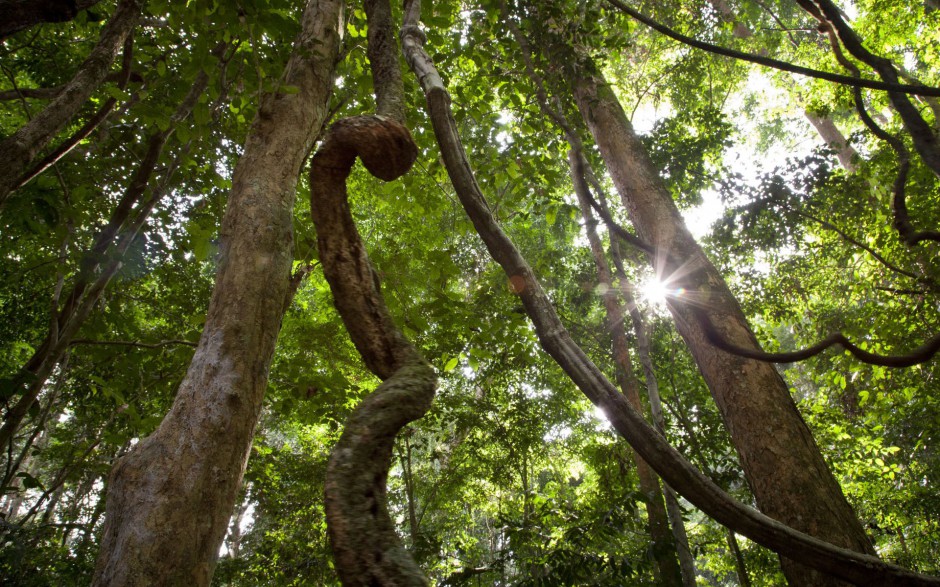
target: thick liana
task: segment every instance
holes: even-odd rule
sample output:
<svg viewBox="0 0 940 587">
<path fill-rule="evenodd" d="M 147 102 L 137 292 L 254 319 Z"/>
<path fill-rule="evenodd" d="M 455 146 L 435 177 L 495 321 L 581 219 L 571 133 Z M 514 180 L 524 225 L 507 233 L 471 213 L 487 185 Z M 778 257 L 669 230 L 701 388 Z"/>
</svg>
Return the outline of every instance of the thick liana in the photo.
<svg viewBox="0 0 940 587">
<path fill-rule="evenodd" d="M 397 433 L 409 423 L 423 416 L 430 407 L 436 390 L 436 373 L 394 324 L 381 293 L 378 276 L 372 266 L 352 218 L 347 197 L 346 181 L 358 156 L 372 175 L 389 182 L 408 172 L 417 157 L 417 148 L 408 130 L 402 123 L 400 75 L 397 82 L 381 83 L 376 79 L 378 115 L 346 117 L 333 125 L 311 162 L 311 214 L 317 230 L 320 260 L 337 309 L 366 366 L 384 382 L 354 409 L 329 460 L 325 488 L 325 511 L 337 571 L 344 586 L 421 587 L 429 583 L 399 539 L 387 508 L 386 483 Z M 374 6 L 386 3 L 369 2 L 370 49 L 373 42 L 373 30 L 390 26 L 387 7 Z M 385 93 L 398 91 L 400 99 L 387 99 Z M 394 43 L 382 43 L 384 51 L 394 51 Z M 385 78 L 388 68 L 373 74 L 375 78 Z"/>
</svg>

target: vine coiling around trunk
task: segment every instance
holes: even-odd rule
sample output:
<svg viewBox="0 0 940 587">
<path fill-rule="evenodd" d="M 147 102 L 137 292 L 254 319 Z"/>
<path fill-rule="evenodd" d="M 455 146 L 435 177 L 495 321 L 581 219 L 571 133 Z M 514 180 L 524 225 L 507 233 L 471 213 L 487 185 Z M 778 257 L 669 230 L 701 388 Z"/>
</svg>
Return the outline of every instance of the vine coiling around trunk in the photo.
<svg viewBox="0 0 940 587">
<path fill-rule="evenodd" d="M 408 172 L 418 153 L 408 129 L 394 119 L 381 116 L 355 116 L 336 122 L 314 157 L 311 170 L 311 211 L 317 230 L 320 259 L 337 308 L 352 339 L 368 368 L 384 382 L 353 411 L 332 454 L 327 469 L 325 508 L 337 570 L 344 586 L 425 586 L 428 582 L 400 541 L 387 510 L 386 479 L 391 464 L 395 435 L 407 424 L 423 416 L 430 407 L 436 390 L 436 373 L 394 325 L 380 291 L 378 279 L 356 229 L 347 201 L 346 180 L 358 155 L 370 173 L 388 182 Z"/>
</svg>

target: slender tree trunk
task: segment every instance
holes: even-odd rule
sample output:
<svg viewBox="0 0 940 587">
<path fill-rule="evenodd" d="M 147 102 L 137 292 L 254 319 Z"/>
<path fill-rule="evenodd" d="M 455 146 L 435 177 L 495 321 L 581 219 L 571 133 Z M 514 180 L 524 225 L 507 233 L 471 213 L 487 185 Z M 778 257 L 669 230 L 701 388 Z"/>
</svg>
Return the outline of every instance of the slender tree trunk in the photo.
<svg viewBox="0 0 940 587">
<path fill-rule="evenodd" d="M 221 261 L 201 340 L 171 409 L 157 430 L 116 463 L 110 478 L 105 523 L 93 585 L 149 585 L 208 586 L 243 475 L 261 405 L 289 286 L 292 257 L 292 212 L 301 165 L 325 119 L 343 27 L 343 3 L 338 0 L 308 0 L 302 19 L 302 27 L 281 81 L 298 89 L 297 93 L 275 93 L 264 95 L 235 172 L 221 233 Z"/>
<path fill-rule="evenodd" d="M 0 434 L 0 446 L 5 446 L 10 442 L 38 397 L 47 380 L 66 352 L 73 339 L 98 302 L 113 277 L 121 269 L 124 253 L 134 240 L 154 208 L 166 191 L 165 185 L 153 188 L 148 195 L 147 191 L 167 141 L 179 123 L 188 117 L 208 83 L 208 76 L 202 71 L 195 81 L 192 88 L 171 118 L 172 127 L 150 136 L 146 152 L 107 224 L 96 236 L 95 241 L 81 262 L 78 276 L 61 309 L 53 319 L 45 338 L 21 370 L 16 383 L 24 390 L 18 400 L 4 414 Z M 168 170 L 164 184 L 173 173 Z"/>
<path fill-rule="evenodd" d="M 405 453 L 402 458 L 403 477 L 404 477 L 407 501 L 408 507 L 410 544 L 412 549 L 416 546 L 418 537 L 418 520 L 414 489 L 414 478 L 412 472 L 412 452 L 409 437 L 405 434 Z"/>
<path fill-rule="evenodd" d="M 803 110 L 806 118 L 816 130 L 819 135 L 828 146 L 835 151 L 840 164 L 847 172 L 852 173 L 857 169 L 854 160 L 858 155 L 857 151 L 850 145 L 845 137 L 835 124 L 830 116 L 822 116 L 814 114 L 807 110 Z"/>
<path fill-rule="evenodd" d="M 230 556 L 234 559 L 240 558 L 241 550 L 241 542 L 243 537 L 241 525 L 249 505 L 247 492 L 237 504 L 235 511 L 231 518 L 231 522 L 229 526 L 229 533 L 226 541 Z"/>
<path fill-rule="evenodd" d="M 892 61 L 879 55 L 872 54 L 864 45 L 863 41 L 844 19 L 842 11 L 830 0 L 796 0 L 798 4 L 819 21 L 821 26 L 827 29 L 837 60 L 858 77 L 858 68 L 841 55 L 840 41 L 845 50 L 855 58 L 873 69 L 883 81 L 894 84 L 899 83 L 899 74 Z M 940 178 L 940 139 L 923 117 L 917 107 L 912 103 L 909 95 L 901 92 L 887 91 L 888 99 L 900 118 L 904 128 L 910 135 L 914 149 L 932 172 Z"/>
<path fill-rule="evenodd" d="M 585 162 L 580 151 L 572 149 L 569 153 L 569 161 L 575 192 L 578 198 L 588 240 L 598 274 L 598 285 L 602 290 L 602 297 L 606 313 L 607 327 L 611 333 L 614 359 L 617 369 L 616 374 L 619 386 L 635 410 L 641 414 L 645 411 L 640 399 L 639 383 L 633 369 L 624 323 L 625 316 L 621 302 L 613 286 L 611 271 L 605 255 L 603 246 L 595 228 L 596 221 L 592 211 L 585 173 Z M 644 497 L 653 556 L 656 562 L 656 578 L 659 585 L 679 587 L 684 584 L 677 556 L 676 542 L 670 529 L 662 491 L 657 475 L 635 451 L 631 451 L 637 470 L 640 490 Z"/>
<path fill-rule="evenodd" d="M 700 316 L 706 315 L 724 338 L 739 346 L 760 348 L 741 310 L 721 276 L 690 235 L 672 199 L 609 86 L 590 60 L 578 57 L 570 81 L 580 111 L 598 146 L 640 238 L 657 249 L 651 260 L 674 259 L 683 265 L 681 271 L 663 277 L 685 288 L 688 297 L 673 297 L 667 300 L 678 329 L 688 345 L 723 416 L 760 509 L 788 525 L 832 543 L 861 553 L 874 554 L 872 547 L 789 394 L 788 387 L 772 364 L 745 359 L 719 350 L 708 342 Z M 844 584 L 790 560 L 782 559 L 784 571 L 791 584 L 804 586 Z"/>
<path fill-rule="evenodd" d="M 82 535 L 73 548 L 77 552 L 84 552 L 92 546 L 95 533 L 95 528 L 104 513 L 105 507 L 105 498 L 103 494 L 106 493 L 107 488 L 106 479 L 104 479 L 104 484 L 101 492 L 99 492 L 95 505 L 89 520 L 82 530 Z"/>
<path fill-rule="evenodd" d="M 856 168 L 854 161 L 858 154 L 835 124 L 831 117 L 812 113 L 804 108 L 804 115 L 827 145 L 835 151 L 841 166 L 849 173 L 853 173 Z M 723 20 L 732 24 L 734 36 L 740 39 L 748 39 L 754 35 L 748 25 L 738 19 L 732 9 L 725 0 L 709 0 L 710 3 Z M 794 45 L 798 47 L 794 39 Z"/>
<path fill-rule="evenodd" d="M 49 524 L 53 517 L 58 507 L 65 489 L 65 484 L 60 484 L 52 493 L 49 498 L 42 516 L 41 517 L 41 524 L 44 525 Z"/>
<path fill-rule="evenodd" d="M 786 526 L 780 522 L 734 500 L 714 484 L 655 432 L 574 343 L 532 270 L 513 243 L 500 228 L 476 181 L 460 140 L 450 105 L 450 98 L 442 79 L 424 46 L 426 38 L 419 26 L 420 0 L 406 0 L 401 38 L 405 56 L 425 93 L 427 107 L 444 163 L 460 202 L 494 260 L 500 264 L 533 323 L 541 345 L 594 404 L 603 408 L 615 429 L 650 463 L 655 463 L 659 474 L 702 511 L 721 523 L 776 551 L 859 585 L 910 587 L 915 585 L 940 586 L 940 578 L 915 573 L 883 561 L 873 556 L 833 545 Z"/>
<path fill-rule="evenodd" d="M 751 587 L 751 583 L 747 571 L 744 559 L 739 547 L 735 534 L 732 530 L 726 528 L 727 536 L 727 541 L 734 558 L 737 577 L 740 587 Z"/>
<path fill-rule="evenodd" d="M 0 142 L 0 210 L 2 208 L 14 186 L 38 154 L 79 110 L 107 76 L 110 66 L 125 40 L 132 32 L 139 18 L 143 0 L 120 0 L 112 17 L 102 30 L 99 41 L 88 57 L 81 65 L 75 75 L 47 106 L 14 134 Z"/>
<path fill-rule="evenodd" d="M 662 437 L 666 439 L 666 429 L 658 383 L 651 355 L 647 324 L 628 286 L 623 285 L 629 283 L 623 265 L 623 256 L 619 244 L 615 241 L 611 248 L 618 279 L 621 283 L 621 291 L 630 313 L 636 339 L 637 355 L 644 374 L 654 428 Z M 696 583 L 695 567 L 677 494 L 669 485 L 664 483 L 664 495 L 666 508 L 675 542 L 684 587 L 695 587 Z M 602 201 L 605 207 L 607 202 Z"/>
</svg>

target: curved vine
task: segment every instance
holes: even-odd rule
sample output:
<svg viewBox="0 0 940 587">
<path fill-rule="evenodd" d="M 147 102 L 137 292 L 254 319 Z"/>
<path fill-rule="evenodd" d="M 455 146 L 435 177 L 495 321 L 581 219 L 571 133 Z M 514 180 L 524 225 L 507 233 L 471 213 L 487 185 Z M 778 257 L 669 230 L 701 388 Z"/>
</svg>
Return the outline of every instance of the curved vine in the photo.
<svg viewBox="0 0 940 587">
<path fill-rule="evenodd" d="M 731 498 L 664 440 L 627 401 L 574 342 L 560 320 L 549 298 L 542 289 L 532 269 L 499 225 L 488 206 L 468 160 L 451 111 L 449 94 L 433 60 L 424 47 L 426 38 L 419 25 L 421 0 L 406 0 L 402 39 L 406 59 L 425 93 L 427 108 L 441 152 L 443 161 L 459 200 L 494 260 L 502 266 L 507 276 L 517 277 L 521 286 L 517 291 L 542 346 L 594 404 L 603 408 L 614 428 L 661 476 L 668 484 L 706 514 L 727 527 L 789 558 L 798 559 L 803 564 L 858 585 L 898 586 L 939 586 L 940 579 L 904 569 L 871 556 L 839 547 L 793 529 Z"/>
<path fill-rule="evenodd" d="M 387 509 L 386 482 L 392 459 L 395 436 L 405 425 L 423 416 L 430 407 L 436 390 L 436 372 L 395 326 L 381 292 L 378 276 L 372 266 L 351 214 L 347 197 L 346 180 L 358 156 L 370 174 L 389 182 L 409 171 L 417 156 L 417 146 L 403 122 L 403 92 L 388 0 L 369 0 L 365 2 L 369 28 L 369 55 L 377 97 L 377 115 L 346 117 L 333 125 L 311 162 L 311 213 L 317 231 L 320 260 L 337 309 L 366 366 L 383 381 L 374 392 L 359 404 L 347 421 L 340 439 L 331 454 L 326 474 L 325 501 L 327 523 L 338 574 L 345 586 L 411 587 L 428 585 L 427 580 L 399 539 Z"/>
</svg>

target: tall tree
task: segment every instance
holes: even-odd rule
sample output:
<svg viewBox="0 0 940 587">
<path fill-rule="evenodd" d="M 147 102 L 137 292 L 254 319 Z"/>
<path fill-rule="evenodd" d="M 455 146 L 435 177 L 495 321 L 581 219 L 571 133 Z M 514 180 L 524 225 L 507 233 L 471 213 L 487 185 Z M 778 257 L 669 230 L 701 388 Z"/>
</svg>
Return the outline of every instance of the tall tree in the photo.
<svg viewBox="0 0 940 587">
<path fill-rule="evenodd" d="M 881 562 L 873 555 L 825 543 L 747 508 L 729 498 L 662 439 L 614 388 L 571 338 L 530 266 L 496 221 L 467 160 L 450 108 L 450 98 L 431 58 L 423 49 L 424 36 L 416 26 L 421 2 L 408 0 L 402 34 L 405 55 L 425 91 L 429 112 L 448 173 L 464 208 L 494 259 L 502 266 L 515 293 L 521 297 L 524 309 L 534 324 L 540 343 L 592 402 L 604 409 L 615 427 L 647 461 L 655 466 L 664 479 L 704 511 L 732 529 L 738 529 L 785 555 L 799 554 L 801 562 L 812 560 L 812 567 L 790 562 L 791 567 L 799 576 L 817 578 L 825 584 L 834 582 L 832 575 L 855 582 L 869 582 L 874 568 L 882 568 L 877 580 L 899 585 L 912 582 L 928 585 L 936 583 L 937 579 L 912 573 Z M 834 479 L 823 464 L 823 472 L 827 473 L 850 514 L 849 527 L 859 524 Z M 802 420 L 796 417 L 811 442 L 812 437 Z M 792 400 L 787 395 L 789 410 L 796 412 Z M 618 102 L 614 101 L 621 117 L 626 121 Z M 753 334 L 746 330 L 749 342 L 754 340 Z M 648 251 L 655 252 L 651 245 L 642 244 Z M 817 448 L 815 454 L 822 461 Z"/>
<path fill-rule="evenodd" d="M 685 228 L 683 219 L 605 79 L 588 57 L 570 52 L 568 79 L 585 122 L 592 133 L 640 237 L 656 249 L 649 257 L 652 264 L 668 258 L 662 278 L 687 291 L 687 296 L 671 296 L 668 303 L 679 330 L 691 350 L 724 417 L 760 509 L 791 526 L 859 552 L 874 554 L 874 549 L 826 463 L 812 435 L 797 410 L 786 384 L 771 364 L 746 359 L 721 351 L 710 343 L 705 318 L 727 339 L 745 347 L 759 347 L 742 311 L 720 275 Z M 783 559 L 784 572 L 792 584 L 809 585 L 840 584 L 831 578 L 788 559 Z"/>
<path fill-rule="evenodd" d="M 301 165 L 324 121 L 343 29 L 343 3 L 331 0 L 309 0 L 301 18 L 302 27 L 277 89 L 264 95 L 234 176 L 222 229 L 221 262 L 200 343 L 171 410 L 156 431 L 115 464 L 110 480 L 101 549 L 93 584 L 97 585 L 209 584 L 235 502 L 267 384 L 267 377 L 289 289 L 292 248 L 291 214 Z M 298 91 L 284 91 L 288 85 Z"/>
<path fill-rule="evenodd" d="M 504 17 L 500 1 L 426 3 L 423 24 L 409 1 L 400 38 L 417 75 L 402 78 L 391 22 L 402 12 L 390 2 L 149 0 L 123 56 L 16 180 L 0 222 L 0 405 L 20 423 L 0 430 L 7 438 L 0 467 L 0 584 L 89 584 L 100 550 L 98 583 L 208 584 L 226 585 L 337 584 L 651 584 L 675 577 L 674 550 L 660 549 L 665 528 L 654 479 L 618 435 L 688 501 L 668 505 L 675 529 L 686 523 L 694 565 L 685 557 L 683 579 L 782 584 L 779 554 L 859 585 L 936 585 L 940 460 L 929 439 L 940 433 L 935 333 L 939 331 L 936 243 L 907 247 L 890 225 L 890 187 L 899 165 L 893 147 L 854 132 L 856 173 L 842 173 L 826 151 L 789 162 L 763 161 L 763 148 L 809 144 L 799 108 L 754 100 L 747 67 L 726 53 L 715 57 L 666 34 L 650 33 L 604 2 L 509 2 L 547 16 Z M 788 351 L 840 330 L 870 356 L 897 355 L 916 341 L 935 337 L 912 369 L 891 369 L 830 351 L 781 367 L 795 401 L 880 557 L 841 548 L 759 513 L 717 406 L 690 353 L 666 310 L 631 288 L 658 267 L 669 276 L 687 252 L 697 271 L 666 284 L 684 321 L 699 320 L 717 346 L 712 387 L 773 370 L 739 356 L 792 357 L 758 352 L 742 315 L 765 348 Z M 785 53 L 785 67 L 836 81 L 798 84 L 813 112 L 847 112 L 852 84 L 864 84 L 863 103 L 887 133 L 909 142 L 883 90 L 937 92 L 903 75 L 906 86 L 839 73 L 828 43 L 786 44 L 787 37 L 819 39 L 798 5 L 668 0 L 634 4 L 687 37 L 751 47 L 766 62 Z M 0 49 L 0 138 L 12 136 L 72 79 L 101 33 L 94 16 L 121 3 L 111 0 L 73 22 L 18 32 Z M 553 32 L 587 50 L 608 79 L 578 79 L 608 136 L 626 134 L 635 209 L 671 197 L 682 211 L 720 192 L 727 216 L 698 251 L 679 227 L 674 207 L 644 216 L 640 236 L 624 228 L 631 206 L 607 206 L 603 195 L 624 178 L 583 173 L 566 158 L 571 147 L 597 170 L 604 161 L 560 71 L 592 71 L 554 44 Z M 920 0 L 860 1 L 852 25 L 870 51 L 904 63 L 910 75 L 935 85 L 940 59 L 937 13 L 925 14 Z M 606 330 L 604 308 L 636 293 L 653 327 L 616 332 L 620 376 L 634 370 L 664 392 L 655 430 L 605 373 L 617 373 L 610 337 L 626 313 L 615 307 Z M 940 221 L 936 176 L 914 155 L 908 160 L 909 217 L 925 233 Z M 759 385 L 724 398 L 722 408 L 745 413 L 781 383 L 768 374 Z M 602 109 L 618 107 L 603 82 L 653 131 L 634 137 Z M 755 32 L 749 41 L 720 29 L 712 6 L 735 11 Z M 20 371 L 33 355 L 44 357 L 48 383 L 25 381 Z M 798 458 L 781 441 L 762 439 L 785 466 Z M 537 53 L 512 40 L 507 23 L 535 36 Z M 730 296 L 703 255 L 717 265 L 742 309 L 722 311 Z M 763 423 L 766 430 L 797 412 L 783 402 Z M 761 431 L 736 419 L 733 431 L 746 445 Z M 586 240 L 579 207 L 603 220 Z M 210 48 L 222 40 L 229 68 L 218 70 Z M 745 158 L 774 168 L 751 182 Z M 605 255 L 613 258 L 617 276 L 597 277 Z M 702 280 L 715 306 L 694 305 Z M 877 12 L 890 6 L 896 17 L 876 28 Z M 741 139 L 756 147 L 733 167 Z M 780 504 L 796 486 L 774 482 Z M 128 201 L 160 204 L 128 214 Z M 929 102 L 913 96 L 912 103 L 930 118 Z M 300 161 L 314 153 L 309 182 Z M 546 93 L 524 65 L 549 81 Z M 190 117 L 177 107 L 195 98 Z M 142 183 L 147 168 L 159 182 Z"/>
<path fill-rule="evenodd" d="M 626 312 L 613 284 L 612 273 L 596 228 L 597 223 L 590 202 L 591 198 L 584 168 L 585 164 L 581 151 L 573 149 L 569 154 L 569 161 L 576 194 L 580 205 L 588 240 L 598 273 L 598 283 L 603 292 L 607 327 L 611 333 L 614 358 L 617 365 L 617 382 L 636 412 L 644 413 L 639 390 L 639 382 L 634 372 L 624 321 Z M 683 585 L 683 578 L 679 565 L 676 542 L 670 529 L 663 492 L 656 474 L 644 460 L 634 453 L 641 491 L 645 496 L 652 551 L 659 569 L 658 579 L 662 585 Z"/>
</svg>

